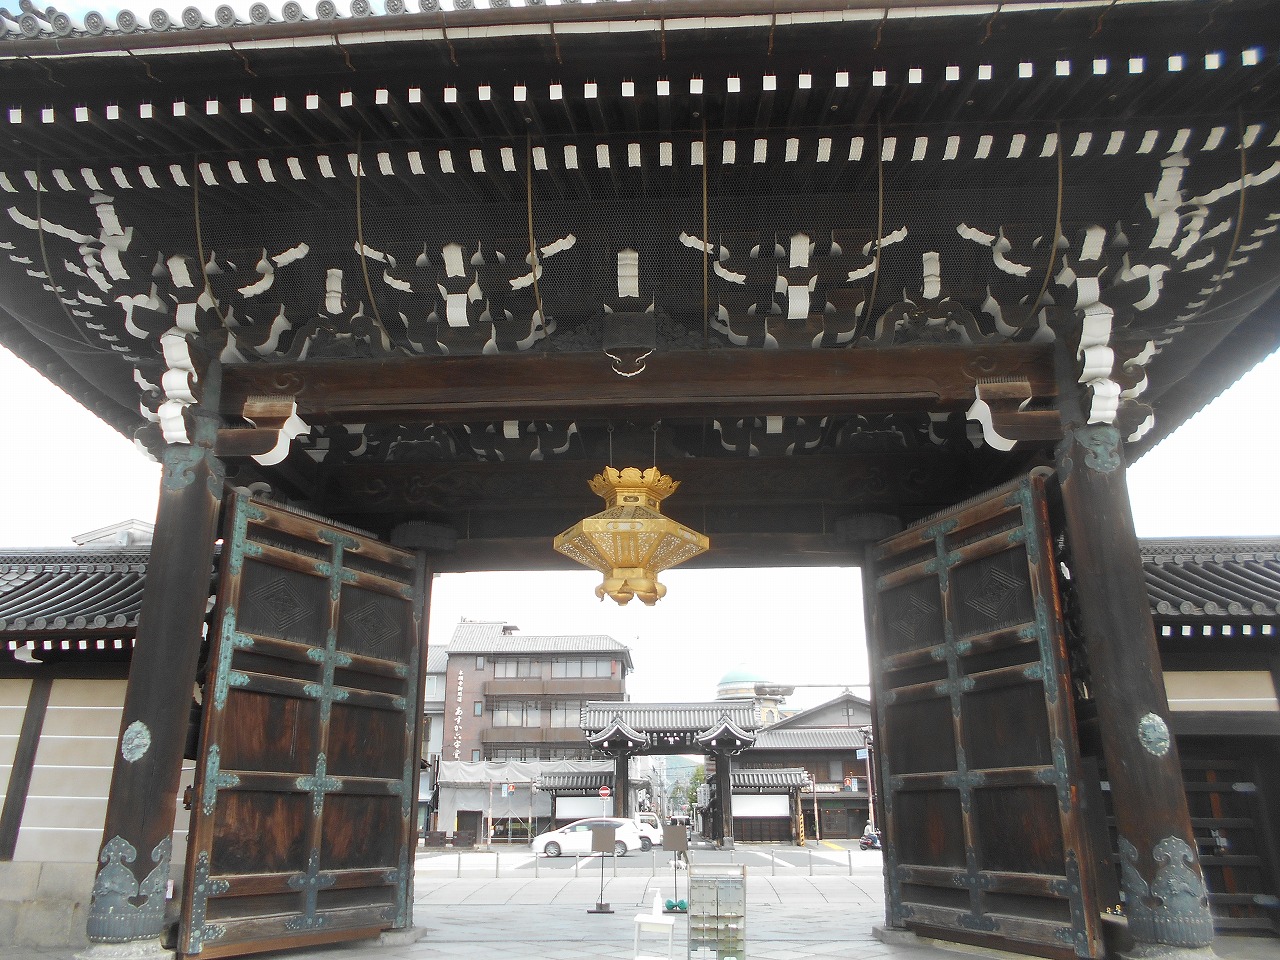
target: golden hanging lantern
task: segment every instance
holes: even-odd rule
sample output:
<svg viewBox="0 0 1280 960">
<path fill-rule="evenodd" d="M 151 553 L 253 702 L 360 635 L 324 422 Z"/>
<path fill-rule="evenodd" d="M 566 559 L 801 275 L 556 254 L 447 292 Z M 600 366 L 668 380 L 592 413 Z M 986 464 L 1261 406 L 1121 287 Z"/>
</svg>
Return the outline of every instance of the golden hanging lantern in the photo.
<svg viewBox="0 0 1280 960">
<path fill-rule="evenodd" d="M 590 481 L 591 490 L 605 500 L 606 510 L 582 520 L 555 538 L 553 548 L 573 560 L 604 573 L 604 581 L 595 591 L 601 600 L 606 594 L 623 606 L 635 596 L 650 607 L 667 592 L 656 575 L 709 549 L 708 537 L 662 515 L 658 504 L 677 489 L 680 484 L 654 467 L 642 471 L 632 466 L 620 471 L 610 466 Z"/>
</svg>

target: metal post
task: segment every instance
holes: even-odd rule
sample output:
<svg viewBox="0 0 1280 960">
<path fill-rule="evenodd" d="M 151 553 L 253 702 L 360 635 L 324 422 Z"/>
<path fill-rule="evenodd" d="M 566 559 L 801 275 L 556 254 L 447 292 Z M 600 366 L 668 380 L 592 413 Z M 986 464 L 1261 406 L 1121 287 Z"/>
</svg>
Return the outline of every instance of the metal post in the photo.
<svg viewBox="0 0 1280 960">
<path fill-rule="evenodd" d="M 495 872 L 494 874 L 495 878 L 498 878 L 500 874 L 500 853 L 495 850 Z"/>
<path fill-rule="evenodd" d="M 456 878 L 460 878 L 462 871 L 462 855 L 460 851 L 457 854 L 457 859 Z"/>
<path fill-rule="evenodd" d="M 172 840 L 184 746 L 210 588 L 214 550 L 225 472 L 213 449 L 219 421 L 213 414 L 194 407 L 190 412 L 192 443 L 167 446 L 162 455 L 163 469 L 155 533 L 120 727 L 120 749 L 116 752 L 99 860 L 87 925 L 87 938 L 94 943 L 114 944 L 157 939 L 164 933 L 166 891 L 169 883 Z"/>
<path fill-rule="evenodd" d="M 814 876 L 813 865 L 812 849 L 806 849 L 808 857 L 808 871 L 810 876 Z"/>
<path fill-rule="evenodd" d="M 771 850 L 770 852 L 771 862 L 771 876 L 776 876 L 776 855 L 775 851 Z"/>
</svg>

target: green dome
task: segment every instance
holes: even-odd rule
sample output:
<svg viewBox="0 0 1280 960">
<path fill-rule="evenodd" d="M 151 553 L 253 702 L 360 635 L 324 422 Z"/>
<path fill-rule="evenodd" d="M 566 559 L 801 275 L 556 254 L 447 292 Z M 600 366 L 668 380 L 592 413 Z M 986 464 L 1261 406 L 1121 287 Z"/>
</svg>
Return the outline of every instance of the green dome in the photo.
<svg viewBox="0 0 1280 960">
<path fill-rule="evenodd" d="M 767 682 L 766 678 L 757 673 L 740 665 L 735 667 L 725 674 L 719 681 L 719 685 L 747 683 L 754 683 Z"/>
</svg>

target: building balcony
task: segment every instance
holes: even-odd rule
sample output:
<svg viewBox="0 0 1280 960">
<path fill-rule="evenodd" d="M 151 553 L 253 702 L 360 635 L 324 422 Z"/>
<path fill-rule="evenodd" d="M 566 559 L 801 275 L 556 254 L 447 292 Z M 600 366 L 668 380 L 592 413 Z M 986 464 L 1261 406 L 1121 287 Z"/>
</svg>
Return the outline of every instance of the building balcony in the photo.
<svg viewBox="0 0 1280 960">
<path fill-rule="evenodd" d="M 558 727 L 490 727 L 481 731 L 480 736 L 481 743 L 486 744 L 500 743 L 505 744 L 517 744 L 540 743 L 578 745 L 586 746 L 587 742 L 583 732 L 577 727 L 562 728 Z"/>
<path fill-rule="evenodd" d="M 543 698 L 620 699 L 624 692 L 624 682 L 617 678 L 505 678 L 484 681 L 482 692 L 484 697 Z"/>
</svg>

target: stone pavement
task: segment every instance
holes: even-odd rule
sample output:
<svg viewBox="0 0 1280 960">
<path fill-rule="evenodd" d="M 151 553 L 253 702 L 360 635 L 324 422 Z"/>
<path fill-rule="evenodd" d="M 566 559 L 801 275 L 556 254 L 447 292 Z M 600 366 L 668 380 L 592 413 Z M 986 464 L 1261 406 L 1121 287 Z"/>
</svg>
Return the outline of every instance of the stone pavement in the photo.
<svg viewBox="0 0 1280 960">
<path fill-rule="evenodd" d="M 422 939 L 415 943 L 379 945 L 369 941 L 331 947 L 257 955 L 276 960 L 586 960 L 592 958 L 627 960 L 633 957 L 633 916 L 650 909 L 656 892 L 665 900 L 672 895 L 672 878 L 638 873 L 605 879 L 604 896 L 616 913 L 588 915 L 600 892 L 600 877 L 564 875 L 516 878 L 425 876 L 420 872 L 416 879 L 414 918 Z M 1008 957 L 1013 955 L 962 947 L 941 948 L 931 941 L 917 941 L 909 945 L 881 943 L 872 936 L 872 927 L 883 921 L 883 890 L 879 875 L 859 871 L 855 876 L 768 876 L 748 872 L 747 957 L 755 960 L 954 960 L 960 954 Z M 1217 940 L 1217 954 L 1236 960 L 1280 960 L 1280 940 L 1234 937 Z M 74 951 L 0 947 L 0 960 L 71 960 Z M 686 957 L 687 917 L 676 917 L 674 957 Z M 641 942 L 647 956 L 665 956 L 665 939 L 651 934 Z M 677 881 L 684 896 L 684 875 Z"/>
</svg>

